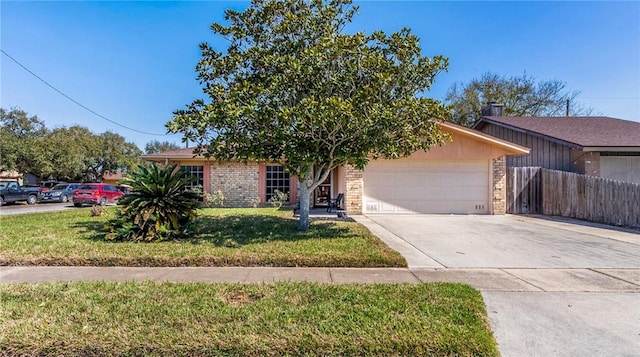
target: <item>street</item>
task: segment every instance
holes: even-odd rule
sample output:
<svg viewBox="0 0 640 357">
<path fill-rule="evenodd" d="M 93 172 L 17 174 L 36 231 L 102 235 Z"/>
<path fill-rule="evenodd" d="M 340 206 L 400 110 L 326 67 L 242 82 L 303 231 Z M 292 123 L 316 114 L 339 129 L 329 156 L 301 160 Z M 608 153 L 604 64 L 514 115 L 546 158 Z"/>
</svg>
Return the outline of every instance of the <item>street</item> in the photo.
<svg viewBox="0 0 640 357">
<path fill-rule="evenodd" d="M 76 209 L 72 202 L 62 203 L 40 203 L 33 205 L 29 205 L 22 203 L 11 204 L 7 204 L 0 207 L 0 216 L 14 215 L 16 214 L 31 213 L 42 212 L 59 211 L 67 209 Z"/>
</svg>

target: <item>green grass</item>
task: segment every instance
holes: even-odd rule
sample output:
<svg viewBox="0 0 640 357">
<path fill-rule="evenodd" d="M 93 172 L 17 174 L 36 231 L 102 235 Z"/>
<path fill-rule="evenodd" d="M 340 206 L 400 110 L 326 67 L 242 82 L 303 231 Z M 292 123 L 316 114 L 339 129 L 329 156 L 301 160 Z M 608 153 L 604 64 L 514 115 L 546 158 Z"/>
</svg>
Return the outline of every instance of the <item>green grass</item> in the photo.
<svg viewBox="0 0 640 357">
<path fill-rule="evenodd" d="M 498 356 L 497 347 L 488 324 L 483 301 L 479 292 L 465 285 L 444 283 L 427 284 L 333 285 L 305 283 L 245 284 L 79 282 L 81 283 L 0 284 L 0 299 L 2 306 L 0 317 L 0 355 L 37 355 L 74 356 L 108 355 L 205 356 L 351 356 L 355 355 L 412 356 Z"/>
<path fill-rule="evenodd" d="M 195 233 L 187 240 L 144 243 L 104 241 L 104 237 L 107 232 L 105 225 L 108 219 L 115 216 L 115 207 L 110 207 L 106 217 L 91 217 L 89 208 L 61 211 L 0 217 L 0 265 L 148 266 L 295 266 L 318 267 L 406 267 L 406 261 L 401 255 L 390 249 L 364 227 L 356 222 L 346 221 L 314 220 L 308 232 L 296 232 L 297 219 L 293 219 L 291 211 L 271 208 L 249 209 L 207 209 L 199 211 Z"/>
</svg>

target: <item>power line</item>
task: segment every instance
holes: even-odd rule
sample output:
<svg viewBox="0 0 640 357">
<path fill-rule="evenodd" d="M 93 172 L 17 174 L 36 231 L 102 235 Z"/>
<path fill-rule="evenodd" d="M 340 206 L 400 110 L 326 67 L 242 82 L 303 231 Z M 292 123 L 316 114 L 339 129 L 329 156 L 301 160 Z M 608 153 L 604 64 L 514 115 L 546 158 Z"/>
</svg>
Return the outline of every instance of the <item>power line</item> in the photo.
<svg viewBox="0 0 640 357">
<path fill-rule="evenodd" d="M 77 101 L 61 91 L 49 83 L 29 69 L 6 52 L 4 50 L 0 49 L 2 53 L 26 71 L 32 75 L 46 85 L 61 95 L 77 105 L 98 117 L 103 119 L 111 123 L 131 131 L 147 135 L 158 136 L 167 136 L 167 134 L 150 133 L 132 128 L 119 123 L 104 116 L 98 113 Z"/>
</svg>

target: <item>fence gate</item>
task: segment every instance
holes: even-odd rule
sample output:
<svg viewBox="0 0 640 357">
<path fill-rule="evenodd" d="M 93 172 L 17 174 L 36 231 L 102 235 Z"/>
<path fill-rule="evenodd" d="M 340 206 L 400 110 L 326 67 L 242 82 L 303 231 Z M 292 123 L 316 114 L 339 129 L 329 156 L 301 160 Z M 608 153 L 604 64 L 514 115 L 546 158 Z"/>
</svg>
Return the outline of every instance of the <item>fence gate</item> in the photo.
<svg viewBox="0 0 640 357">
<path fill-rule="evenodd" d="M 538 214 L 542 213 L 542 169 L 538 167 L 516 167 L 507 169 L 507 213 L 518 214 Z"/>
</svg>

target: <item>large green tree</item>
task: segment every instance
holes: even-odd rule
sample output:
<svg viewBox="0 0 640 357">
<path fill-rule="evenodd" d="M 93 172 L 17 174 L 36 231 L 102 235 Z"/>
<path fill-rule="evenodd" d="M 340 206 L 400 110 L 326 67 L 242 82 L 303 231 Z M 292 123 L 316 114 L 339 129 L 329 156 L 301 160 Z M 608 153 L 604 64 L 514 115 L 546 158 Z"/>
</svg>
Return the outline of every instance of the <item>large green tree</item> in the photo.
<svg viewBox="0 0 640 357">
<path fill-rule="evenodd" d="M 46 128 L 45 123 L 35 116 L 30 116 L 24 111 L 17 109 L 8 110 L 0 109 L 0 170 L 15 170 L 21 173 L 32 173 L 44 178 L 52 177 L 59 180 L 72 181 L 92 181 L 101 180 L 103 175 L 108 172 L 125 171 L 139 164 L 141 152 L 135 144 L 127 142 L 125 138 L 118 134 L 110 132 L 96 135 L 88 129 L 80 126 L 61 127 L 50 130 Z"/>
<path fill-rule="evenodd" d="M 126 171 L 137 166 L 141 163 L 141 159 L 142 151 L 134 144 L 126 141 L 124 137 L 116 133 L 108 131 L 97 136 L 97 141 L 99 145 L 92 158 L 92 161 L 89 167 L 88 174 L 100 180 L 105 173 L 114 173 L 120 171 Z"/>
<path fill-rule="evenodd" d="M 92 148 L 99 145 L 96 141 L 95 135 L 85 127 L 77 126 L 61 127 L 53 129 L 43 140 L 41 145 L 36 149 L 40 152 L 38 163 L 37 163 L 43 177 L 51 177 L 65 181 L 87 181 L 87 177 L 86 173 L 93 155 Z"/>
<path fill-rule="evenodd" d="M 0 171 L 17 171 L 21 173 L 30 173 L 39 174 L 38 165 L 38 152 L 37 148 L 41 145 L 43 139 L 48 133 L 44 123 L 36 116 L 31 116 L 25 111 L 15 108 L 8 110 L 0 107 Z"/>
<path fill-rule="evenodd" d="M 537 81 L 534 77 L 525 75 L 508 77 L 488 72 L 477 79 L 473 79 L 467 83 L 454 83 L 447 92 L 444 102 L 451 107 L 451 115 L 450 120 L 456 123 L 467 126 L 473 126 L 482 115 L 482 109 L 488 102 L 495 102 L 504 105 L 503 115 L 512 116 L 559 116 L 566 115 L 567 99 L 569 103 L 569 113 L 574 116 L 591 114 L 591 109 L 583 106 L 576 101 L 579 92 L 566 90 L 566 83 L 558 80 Z"/>
<path fill-rule="evenodd" d="M 399 158 L 440 143 L 445 139 L 434 118 L 447 118 L 446 110 L 438 101 L 425 97 L 437 74 L 447 68 L 447 59 L 441 56 L 428 57 L 422 56 L 418 38 L 406 28 L 390 35 L 377 31 L 370 34 L 344 32 L 357 10 L 348 0 L 254 0 L 245 11 L 226 10 L 227 25 L 213 23 L 212 32 L 227 39 L 230 46 L 223 50 L 217 50 L 205 43 L 201 44 L 202 57 L 197 66 L 198 77 L 209 100 L 196 100 L 185 109 L 176 111 L 173 119 L 167 125 L 170 132 L 183 133 L 186 139 L 197 143 L 197 152 L 222 160 L 256 160 L 282 163 L 287 171 L 299 178 L 300 230 L 309 228 L 309 195 L 337 166 L 349 164 L 362 170 L 369 160 L 380 158 Z"/>
<path fill-rule="evenodd" d="M 140 156 L 142 152 L 135 144 L 127 142 L 125 138 L 118 134 L 111 132 L 107 132 L 100 134 L 94 134 L 88 128 L 80 126 L 56 128 L 43 138 L 42 144 L 35 148 L 38 153 L 37 167 L 41 176 L 54 178 L 66 181 L 101 181 L 105 173 L 111 172 L 126 171 L 138 165 L 141 161 Z"/>
</svg>

